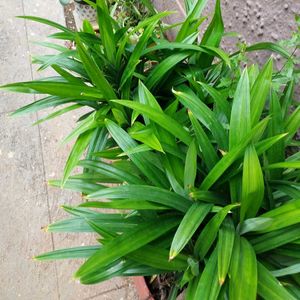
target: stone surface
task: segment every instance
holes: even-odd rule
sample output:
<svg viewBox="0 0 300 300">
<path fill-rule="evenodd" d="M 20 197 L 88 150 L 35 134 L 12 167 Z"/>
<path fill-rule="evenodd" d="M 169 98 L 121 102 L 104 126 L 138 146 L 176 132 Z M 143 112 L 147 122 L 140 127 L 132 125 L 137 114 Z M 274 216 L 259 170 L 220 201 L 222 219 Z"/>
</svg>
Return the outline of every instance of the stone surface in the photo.
<svg viewBox="0 0 300 300">
<path fill-rule="evenodd" d="M 296 24 L 294 18 L 296 14 L 300 15 L 300 1 L 290 0 L 262 0 L 258 1 L 250 0 L 245 1 L 235 0 L 222 0 L 222 13 L 226 32 L 238 32 L 238 37 L 225 37 L 223 41 L 223 45 L 226 49 L 231 51 L 236 48 L 236 44 L 241 41 L 245 41 L 250 44 L 262 41 L 270 41 L 275 42 L 283 39 L 287 39 L 291 37 L 291 32 L 296 29 Z M 183 19 L 182 8 L 184 5 L 184 0 L 171 0 L 167 1 L 153 0 L 158 10 L 177 10 L 178 13 L 169 17 L 168 22 L 173 23 Z M 214 10 L 215 0 L 209 0 L 207 7 L 202 14 L 209 16 L 208 20 L 204 22 L 201 27 L 204 31 L 210 20 Z M 262 53 L 257 59 L 260 63 L 264 63 L 267 54 Z M 276 56 L 276 60 L 280 60 L 280 56 Z"/>
</svg>

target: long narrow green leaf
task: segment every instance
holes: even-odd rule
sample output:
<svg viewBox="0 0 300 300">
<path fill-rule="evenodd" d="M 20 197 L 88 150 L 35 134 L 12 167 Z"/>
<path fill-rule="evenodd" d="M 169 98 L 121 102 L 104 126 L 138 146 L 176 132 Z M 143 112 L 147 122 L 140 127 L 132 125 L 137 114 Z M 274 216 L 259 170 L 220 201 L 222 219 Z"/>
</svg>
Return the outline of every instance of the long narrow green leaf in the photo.
<svg viewBox="0 0 300 300">
<path fill-rule="evenodd" d="M 251 123 L 253 127 L 259 120 L 265 106 L 266 101 L 271 87 L 273 67 L 273 61 L 271 58 L 264 66 L 251 89 Z"/>
<path fill-rule="evenodd" d="M 252 239 L 251 242 L 252 243 L 256 253 L 263 253 L 267 251 L 271 250 L 283 245 L 287 244 L 300 238 L 300 228 L 299 224 L 297 224 L 277 230 L 261 235 L 256 238 Z"/>
<path fill-rule="evenodd" d="M 44 122 L 52 119 L 62 115 L 73 110 L 78 109 L 82 107 L 82 105 L 79 105 L 75 104 L 56 111 L 43 118 L 40 119 L 34 123 L 32 124 L 35 125 L 40 124 Z"/>
<path fill-rule="evenodd" d="M 293 98 L 295 84 L 294 80 L 291 80 L 286 86 L 283 92 L 283 94 L 280 100 L 281 107 L 282 111 L 282 115 L 283 119 L 286 119 L 289 113 L 289 108 L 291 107 Z"/>
<path fill-rule="evenodd" d="M 188 210 L 192 203 L 192 202 L 185 198 L 175 193 L 161 188 L 151 186 L 143 185 L 122 185 L 124 186 L 113 187 L 104 189 L 88 195 L 87 199 L 95 199 L 99 198 L 110 199 L 127 199 L 143 201 L 147 201 L 157 203 L 168 206 L 180 211 L 185 212 Z"/>
<path fill-rule="evenodd" d="M 93 130 L 91 130 L 81 134 L 76 141 L 70 153 L 65 166 L 63 176 L 62 182 L 62 186 L 64 186 L 70 175 L 72 171 L 77 164 L 88 145 L 93 135 Z"/>
<path fill-rule="evenodd" d="M 219 233 L 217 248 L 218 250 L 218 274 L 219 284 L 222 285 L 224 284 L 229 268 L 234 244 L 235 234 L 235 229 L 232 221 L 230 218 L 226 218 L 220 228 Z"/>
<path fill-rule="evenodd" d="M 240 299 L 251 300 L 255 300 L 257 296 L 257 265 L 256 256 L 254 251 L 251 245 L 247 240 L 242 237 L 236 236 L 233 253 L 233 257 L 230 268 L 229 295 L 230 299 L 236 300 Z"/>
<path fill-rule="evenodd" d="M 74 32 L 67 28 L 68 27 L 62 26 L 62 25 L 44 18 L 42 18 L 34 16 L 18 16 L 18 18 L 20 18 L 24 19 L 29 20 L 40 23 L 56 28 L 70 34 L 71 36 L 74 35 Z"/>
<path fill-rule="evenodd" d="M 231 109 L 229 103 L 221 93 L 216 89 L 209 85 L 202 82 L 199 82 L 199 83 L 204 90 L 211 96 L 216 104 L 225 115 L 226 116 L 229 121 L 230 119 Z"/>
<path fill-rule="evenodd" d="M 131 210 L 166 210 L 170 209 L 166 206 L 161 205 L 154 203 L 145 201 L 133 200 L 125 200 L 127 199 L 121 201 L 115 200 L 117 201 L 108 201 L 103 202 L 95 201 L 91 201 L 80 204 L 80 207 L 89 207 L 105 209 L 110 209 Z"/>
<path fill-rule="evenodd" d="M 112 164 L 105 163 L 105 162 L 89 160 L 83 160 L 78 163 L 78 165 L 83 167 L 89 169 L 93 170 L 101 174 L 118 180 L 122 182 L 126 182 L 134 184 L 143 184 L 144 182 L 143 180 L 136 176 L 130 173 L 123 170 L 116 165 Z"/>
<path fill-rule="evenodd" d="M 138 103 L 133 101 L 121 100 L 113 100 L 113 102 L 117 103 L 135 110 L 147 116 L 154 122 L 181 140 L 188 145 L 190 144 L 191 140 L 191 138 L 187 131 L 174 119 L 170 117 L 164 113 L 152 108 L 148 105 Z"/>
<path fill-rule="evenodd" d="M 83 64 L 84 67 L 87 73 L 91 79 L 93 83 L 101 92 L 106 99 L 115 99 L 116 95 L 111 85 L 110 85 L 102 71 L 94 60 L 93 58 L 81 41 L 77 37 L 76 42 L 76 47 Z"/>
<path fill-rule="evenodd" d="M 247 47 L 246 47 L 245 51 L 248 52 L 263 50 L 267 50 L 280 54 L 282 57 L 287 58 L 289 59 L 291 55 L 290 54 L 289 52 L 279 45 L 277 44 L 279 43 L 265 42 L 260 42 Z M 234 55 L 237 53 L 233 54 Z"/>
<path fill-rule="evenodd" d="M 284 127 L 283 123 L 282 112 L 279 100 L 274 91 L 271 96 L 270 107 L 270 114 L 273 116 L 269 124 L 269 131 L 268 129 L 269 136 L 274 136 L 277 134 L 282 134 L 284 131 Z M 281 140 L 274 145 L 268 150 L 267 155 L 268 164 L 276 163 L 285 160 L 285 151 L 284 142 L 285 141 Z M 269 178 L 272 180 L 276 179 L 280 179 L 282 175 L 282 170 L 273 170 L 269 172 Z"/>
<path fill-rule="evenodd" d="M 187 257 L 183 255 L 179 255 L 173 260 L 169 260 L 168 257 L 169 251 L 166 249 L 164 249 L 150 245 L 147 245 L 127 255 L 129 258 L 135 261 L 158 269 L 162 269 L 170 271 L 184 271 L 188 266 L 187 261 Z"/>
<path fill-rule="evenodd" d="M 82 179 L 74 177 L 76 176 L 71 176 L 64 184 L 64 189 L 67 189 L 85 194 L 87 194 L 95 192 L 104 187 L 99 184 L 93 183 L 89 181 Z M 49 180 L 48 183 L 51 186 L 62 188 L 62 181 L 60 180 Z"/>
<path fill-rule="evenodd" d="M 185 163 L 184 176 L 184 187 L 189 190 L 190 188 L 194 187 L 197 173 L 197 151 L 195 141 L 193 140 L 190 145 L 188 149 Z"/>
<path fill-rule="evenodd" d="M 106 244 L 83 264 L 76 273 L 75 276 L 77 278 L 91 274 L 99 268 L 107 265 L 113 262 L 127 254 L 143 246 L 156 239 L 160 236 L 169 231 L 176 226 L 179 222 L 178 218 L 172 217 L 161 217 L 152 221 L 139 225 L 134 229 L 127 233 L 119 236 Z"/>
<path fill-rule="evenodd" d="M 189 195 L 192 198 L 196 200 L 200 200 L 201 201 L 210 203 L 223 205 L 226 204 L 226 199 L 224 195 L 211 191 L 206 191 L 194 189 Z"/>
<path fill-rule="evenodd" d="M 267 169 L 271 169 L 284 168 L 299 169 L 300 167 L 300 161 L 287 161 L 285 162 L 281 162 L 273 164 L 266 166 Z"/>
<path fill-rule="evenodd" d="M 194 94 L 192 90 L 185 86 L 181 86 L 178 90 L 173 92 L 184 106 L 192 111 L 193 115 L 206 127 L 210 130 L 219 144 L 222 149 L 226 150 L 228 142 L 227 141 L 227 135 L 224 129 L 219 121 L 208 107 Z"/>
<path fill-rule="evenodd" d="M 283 286 L 272 274 L 267 268 L 260 263 L 258 263 L 258 294 L 265 299 L 280 300 L 284 299 L 287 300 L 296 300 L 296 298 L 291 295 Z"/>
<path fill-rule="evenodd" d="M 193 8 L 190 12 L 188 16 L 185 20 L 180 29 L 177 35 L 176 40 L 178 42 L 180 42 L 197 30 L 193 25 L 196 19 L 197 21 L 200 17 L 202 12 L 206 5 L 208 1 L 209 0 L 201 0 L 196 2 L 194 3 L 196 3 Z"/>
<path fill-rule="evenodd" d="M 101 39 L 103 44 L 103 48 L 106 55 L 109 61 L 114 65 L 116 61 L 116 47 L 115 36 L 113 30 L 111 18 L 109 14 L 109 11 L 105 0 L 97 0 L 96 3 L 97 5 L 96 10 L 97 8 L 97 13 L 99 29 Z"/>
<path fill-rule="evenodd" d="M 151 160 L 150 156 L 144 153 L 136 153 L 128 155 L 132 162 L 136 165 L 139 170 L 147 176 L 149 180 L 157 186 L 162 186 L 164 187 L 169 186 L 167 179 L 163 173 L 157 168 Z M 128 151 L 134 148 L 138 145 L 123 129 L 113 122 L 109 120 L 105 120 L 106 127 L 114 139 L 120 147 L 124 152 Z M 149 163 L 145 164 L 145 162 L 146 161 Z"/>
<path fill-rule="evenodd" d="M 135 47 L 134 51 L 131 55 L 123 73 L 121 80 L 121 86 L 125 86 L 124 85 L 127 81 L 131 79 L 136 67 L 139 62 L 140 57 L 147 44 L 149 39 L 153 33 L 153 31 L 156 25 L 161 18 L 165 17 L 171 13 L 168 12 L 157 13 L 154 17 L 151 18 L 151 22 L 144 31 L 143 35 L 140 37 L 139 41 Z"/>
<path fill-rule="evenodd" d="M 211 142 L 204 131 L 199 123 L 196 119 L 191 111 L 188 112 L 191 121 L 197 142 L 198 143 L 202 153 L 204 162 L 207 166 L 210 171 L 214 166 L 215 166 L 218 161 L 218 157 L 216 152 Z"/>
<path fill-rule="evenodd" d="M 176 232 L 172 242 L 169 256 L 171 261 L 177 256 L 190 240 L 195 232 L 198 228 L 206 216 L 210 211 L 213 205 L 209 204 L 205 204 L 197 202 L 192 205 L 187 212 L 181 222 Z"/>
<path fill-rule="evenodd" d="M 221 8 L 221 1 L 217 0 L 215 6 L 215 10 L 214 15 L 209 25 L 204 34 L 200 44 L 203 45 L 210 46 L 219 47 L 221 41 L 223 36 L 224 30 L 224 25 L 222 17 Z M 212 61 L 213 61 L 214 57 L 206 55 L 207 54 L 202 54 L 198 56 L 198 61 L 201 67 L 205 68 L 211 65 Z"/>
<path fill-rule="evenodd" d="M 264 132 L 265 129 L 269 120 L 270 119 L 264 119 L 252 129 L 250 133 L 245 137 L 243 139 L 239 144 L 226 154 L 223 157 L 215 166 L 206 177 L 202 183 L 200 187 L 201 190 L 208 190 L 220 177 L 228 168 L 245 150 L 248 145 L 258 132 Z"/>
<path fill-rule="evenodd" d="M 94 100 L 92 101 L 103 99 L 103 95 L 102 92 L 95 88 L 84 85 L 73 84 L 62 82 L 33 81 L 29 82 L 24 82 L 9 84 L 0 87 L 0 89 L 8 90 L 13 92 L 26 93 L 30 93 L 47 94 L 64 97 L 69 97 L 86 100 Z"/>
<path fill-rule="evenodd" d="M 250 91 L 248 74 L 247 69 L 245 69 L 240 79 L 235 93 L 233 102 L 232 107 L 230 124 L 229 139 L 229 148 L 230 150 L 240 143 L 242 139 L 246 137 L 249 133 L 251 129 L 250 108 Z"/>
<path fill-rule="evenodd" d="M 240 219 L 241 223 L 245 218 L 250 218 L 255 217 L 262 203 L 264 196 L 264 181 L 262 172 L 259 160 L 255 149 L 253 145 L 250 145 L 246 150 L 244 160 L 243 168 L 242 189 L 241 208 L 240 215 Z"/>
<path fill-rule="evenodd" d="M 289 267 L 284 268 L 277 270 L 271 271 L 272 275 L 276 277 L 280 277 L 293 274 L 297 274 L 300 273 L 300 264 L 295 264 Z"/>
<path fill-rule="evenodd" d="M 43 261 L 47 260 L 68 259 L 77 259 L 84 258 L 86 259 L 93 255 L 100 247 L 99 245 L 95 246 L 84 246 L 72 248 L 61 249 L 45 253 L 41 255 L 36 256 L 35 259 L 38 260 Z"/>
<path fill-rule="evenodd" d="M 150 74 L 149 74 L 145 83 L 147 87 L 151 90 L 156 88 L 158 85 L 163 83 L 162 80 L 166 75 L 172 68 L 176 67 L 177 64 L 185 59 L 191 55 L 191 52 L 180 52 L 168 57 L 157 65 Z"/>
<path fill-rule="evenodd" d="M 209 299 L 214 300 L 218 299 L 219 291 L 220 293 L 221 286 L 218 281 L 217 270 L 217 249 L 215 249 L 210 256 L 207 263 L 206 264 L 197 286 L 193 299 Z"/>
<path fill-rule="evenodd" d="M 209 221 L 201 232 L 196 242 L 195 247 L 195 254 L 201 256 L 199 257 L 203 259 L 209 250 L 217 236 L 220 227 L 229 212 L 234 208 L 238 207 L 240 205 L 238 204 L 230 204 L 232 205 L 228 205 L 221 210 Z"/>
<path fill-rule="evenodd" d="M 296 133 L 299 129 L 300 121 L 300 106 L 298 106 L 291 115 L 290 115 L 285 124 L 285 131 L 289 133 L 289 135 L 287 139 L 288 141 L 291 140 Z"/>
</svg>

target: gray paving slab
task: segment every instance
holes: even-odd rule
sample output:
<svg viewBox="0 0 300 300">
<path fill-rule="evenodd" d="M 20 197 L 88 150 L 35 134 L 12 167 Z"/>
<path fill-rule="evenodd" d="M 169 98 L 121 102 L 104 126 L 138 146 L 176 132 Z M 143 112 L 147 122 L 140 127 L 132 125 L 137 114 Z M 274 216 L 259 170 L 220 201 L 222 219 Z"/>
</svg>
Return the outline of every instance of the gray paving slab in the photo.
<svg viewBox="0 0 300 300">
<path fill-rule="evenodd" d="M 0 201 L 1 208 L 0 213 L 1 224 L 0 229 L 0 299 L 7 300 L 20 299 L 24 300 L 37 299 L 58 299 L 58 290 L 55 265 L 50 263 L 43 264 L 33 261 L 33 256 L 52 249 L 52 243 L 51 236 L 44 233 L 42 228 L 48 224 L 49 218 L 46 190 L 46 186 L 43 173 L 43 167 L 38 130 L 29 124 L 36 120 L 34 116 L 28 116 L 21 118 L 10 118 L 4 112 L 0 116 L 0 188 L 1 192 Z"/>
<path fill-rule="evenodd" d="M 14 16 L 23 15 L 23 6 L 21 0 L 14 0 L 8 1 L 4 0 L 0 0 L 0 54 L 0 85 L 12 82 L 30 80 L 30 65 L 28 55 L 28 50 L 25 25 L 24 20 L 15 18 Z M 14 110 L 23 104 L 27 103 L 31 100 L 31 96 L 25 95 L 7 93 L 7 92 L 0 91 L 1 103 L 0 108 L 0 112 L 9 112 Z"/>
</svg>

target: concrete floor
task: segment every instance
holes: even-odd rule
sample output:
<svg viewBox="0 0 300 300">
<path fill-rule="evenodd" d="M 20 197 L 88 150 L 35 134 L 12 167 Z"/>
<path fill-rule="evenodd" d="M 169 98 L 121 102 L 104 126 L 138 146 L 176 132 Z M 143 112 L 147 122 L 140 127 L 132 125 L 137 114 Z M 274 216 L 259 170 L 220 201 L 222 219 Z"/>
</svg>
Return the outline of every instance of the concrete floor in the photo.
<svg viewBox="0 0 300 300">
<path fill-rule="evenodd" d="M 37 126 L 30 125 L 43 115 L 36 114 L 13 118 L 8 116 L 8 113 L 25 104 L 34 101 L 34 96 L 0 92 L 0 206 L 0 300 L 7 300 L 74 300 L 78 299 L 121 300 L 132 300 L 137 299 L 134 288 L 130 280 L 119 278 L 94 286 L 83 286 L 71 278 L 81 262 L 76 261 L 38 262 L 32 260 L 33 256 L 50 250 L 93 243 L 95 239 L 90 235 L 55 234 L 45 233 L 41 228 L 52 222 L 61 219 L 64 214 L 58 206 L 64 204 L 75 204 L 81 201 L 76 193 L 71 193 L 48 187 L 46 181 L 52 178 L 57 178 L 61 176 L 65 160 L 70 150 L 70 145 L 60 147 L 60 142 L 75 125 L 76 116 L 72 114 L 54 121 L 45 123 Z M 34 15 L 48 18 L 63 24 L 64 20 L 62 8 L 57 0 L 0 0 L 0 85 L 11 82 L 31 80 L 46 75 L 36 73 L 36 67 L 31 65 L 31 55 L 45 53 L 45 48 L 31 44 L 30 41 L 44 41 L 46 36 L 52 32 L 49 27 L 20 19 L 15 19 L 16 15 Z"/>
</svg>

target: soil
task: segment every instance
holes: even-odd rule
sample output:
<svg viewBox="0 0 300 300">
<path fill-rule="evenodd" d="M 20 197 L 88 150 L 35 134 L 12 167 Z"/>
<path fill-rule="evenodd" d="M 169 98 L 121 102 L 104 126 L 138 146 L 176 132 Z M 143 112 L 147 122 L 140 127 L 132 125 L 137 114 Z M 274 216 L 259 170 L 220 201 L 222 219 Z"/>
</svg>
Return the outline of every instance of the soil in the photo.
<svg viewBox="0 0 300 300">
<path fill-rule="evenodd" d="M 176 279 L 174 273 L 165 273 L 167 274 L 163 274 L 151 277 L 145 277 L 145 280 L 149 289 L 152 294 L 153 298 L 156 300 L 167 300 L 171 290 L 171 288 L 175 283 Z"/>
</svg>

